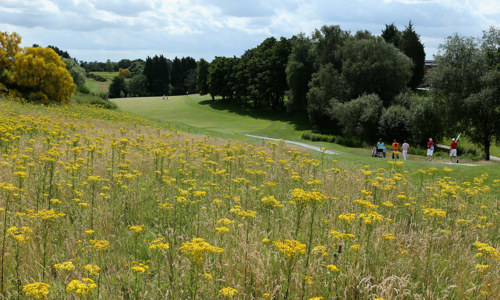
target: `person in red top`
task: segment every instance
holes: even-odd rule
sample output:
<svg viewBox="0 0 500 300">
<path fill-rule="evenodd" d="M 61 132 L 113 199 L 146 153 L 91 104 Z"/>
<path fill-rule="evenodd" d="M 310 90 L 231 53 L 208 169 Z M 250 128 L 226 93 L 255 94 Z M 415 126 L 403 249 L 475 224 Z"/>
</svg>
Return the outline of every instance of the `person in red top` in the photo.
<svg viewBox="0 0 500 300">
<path fill-rule="evenodd" d="M 429 141 L 427 145 L 427 155 L 428 157 L 430 162 L 432 162 L 433 153 L 435 145 L 432 140 L 432 138 L 429 138 Z"/>
<path fill-rule="evenodd" d="M 458 163 L 457 152 L 457 141 L 456 143 L 455 138 L 452 138 L 452 141 L 450 145 L 450 162 L 453 162 L 453 158 L 455 158 L 457 163 Z"/>
</svg>

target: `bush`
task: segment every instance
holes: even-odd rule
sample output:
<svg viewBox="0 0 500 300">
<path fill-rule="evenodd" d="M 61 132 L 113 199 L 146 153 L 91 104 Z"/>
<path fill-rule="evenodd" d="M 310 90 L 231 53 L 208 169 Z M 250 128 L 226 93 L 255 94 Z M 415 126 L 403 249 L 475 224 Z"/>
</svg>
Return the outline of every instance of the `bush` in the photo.
<svg viewBox="0 0 500 300">
<path fill-rule="evenodd" d="M 322 134 L 316 133 L 314 133 L 310 131 L 307 131 L 302 133 L 302 139 L 313 141 L 321 141 L 333 143 L 335 142 L 335 136 L 331 135 Z"/>
<path fill-rule="evenodd" d="M 337 136 L 335 142 L 338 144 L 343 145 L 349 147 L 353 147 L 360 148 L 364 146 L 364 144 L 362 140 L 357 137 L 352 136 L 346 137 L 341 136 Z"/>
<path fill-rule="evenodd" d="M 83 85 L 77 85 L 76 91 L 77 91 L 83 94 L 90 94 L 91 92 L 89 88 L 87 86 Z"/>
<path fill-rule="evenodd" d="M 93 74 L 94 73 L 90 73 L 86 74 L 86 76 L 87 78 L 91 78 L 97 81 L 102 82 L 106 82 L 107 80 L 107 79 L 99 75 Z"/>
<path fill-rule="evenodd" d="M 86 94 L 78 92 L 76 92 L 73 98 L 75 102 L 81 104 L 85 104 L 97 106 L 108 109 L 112 109 L 114 110 L 118 108 L 116 104 L 110 101 L 106 98 L 103 98 L 102 96 L 94 94 Z"/>
</svg>

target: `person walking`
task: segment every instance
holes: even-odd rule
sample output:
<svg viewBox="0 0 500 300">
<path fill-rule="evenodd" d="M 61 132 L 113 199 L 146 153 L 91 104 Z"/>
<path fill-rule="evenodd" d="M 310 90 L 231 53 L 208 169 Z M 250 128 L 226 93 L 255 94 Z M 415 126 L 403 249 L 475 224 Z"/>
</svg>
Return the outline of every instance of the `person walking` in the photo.
<svg viewBox="0 0 500 300">
<path fill-rule="evenodd" d="M 457 159 L 456 160 L 456 163 L 458 163 L 457 152 L 457 143 L 453 137 L 450 146 L 450 162 L 453 162 L 453 158 Z"/>
<path fill-rule="evenodd" d="M 429 138 L 429 142 L 427 144 L 427 155 L 429 159 L 429 162 L 432 162 L 434 147 L 435 149 L 435 145 L 432 139 L 433 138 Z"/>
<path fill-rule="evenodd" d="M 402 151 L 403 157 L 406 162 L 407 159 L 407 154 L 410 147 L 410 146 L 405 139 L 404 142 L 402 145 Z"/>
<path fill-rule="evenodd" d="M 399 144 L 395 138 L 394 141 L 392 145 L 393 149 L 392 158 L 393 160 L 396 156 L 397 159 L 399 159 Z"/>
<path fill-rule="evenodd" d="M 377 142 L 377 149 L 378 157 L 383 157 L 384 148 L 384 144 L 382 138 L 381 139 L 380 137 L 379 142 Z"/>
</svg>

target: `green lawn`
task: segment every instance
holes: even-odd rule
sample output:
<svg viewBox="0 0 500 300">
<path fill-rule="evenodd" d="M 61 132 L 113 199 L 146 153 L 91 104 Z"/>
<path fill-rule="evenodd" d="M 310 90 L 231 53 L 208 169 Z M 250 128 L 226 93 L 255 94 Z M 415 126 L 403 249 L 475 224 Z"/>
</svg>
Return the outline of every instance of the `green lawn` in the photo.
<svg viewBox="0 0 500 300">
<path fill-rule="evenodd" d="M 292 117 L 286 114 L 274 112 L 257 113 L 250 110 L 244 110 L 236 106 L 231 106 L 218 101 L 212 102 L 210 96 L 188 95 L 186 96 L 171 96 L 165 100 L 160 97 L 144 97 L 111 99 L 118 105 L 120 110 L 138 116 L 154 120 L 164 124 L 171 124 L 180 130 L 198 134 L 204 134 L 218 137 L 236 139 L 244 139 L 250 142 L 265 143 L 243 135 L 248 134 L 304 142 L 301 138 L 301 133 L 306 130 L 310 130 L 306 120 Z M 500 178 L 500 169 L 498 163 L 488 162 L 482 162 L 460 161 L 464 164 L 469 163 L 479 165 L 472 167 L 460 164 L 451 165 L 447 159 L 435 159 L 432 165 L 428 163 L 426 157 L 410 155 L 406 164 L 415 170 L 433 167 L 442 169 L 446 167 L 451 168 L 467 180 L 486 172 L 493 178 Z M 369 149 L 349 148 L 341 145 L 323 142 L 308 142 L 307 143 L 342 153 L 337 156 L 327 156 L 328 159 L 341 159 L 344 163 L 360 168 L 366 165 L 376 166 L 386 168 L 390 159 L 379 159 L 371 158 Z M 314 157 L 321 157 L 321 153 L 310 151 Z"/>
</svg>

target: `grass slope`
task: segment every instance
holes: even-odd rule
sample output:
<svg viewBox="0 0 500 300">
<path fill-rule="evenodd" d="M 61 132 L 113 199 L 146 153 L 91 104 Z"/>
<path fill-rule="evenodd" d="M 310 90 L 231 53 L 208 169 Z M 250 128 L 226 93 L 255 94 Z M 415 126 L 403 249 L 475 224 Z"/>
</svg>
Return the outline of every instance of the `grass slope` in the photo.
<svg viewBox="0 0 500 300">
<path fill-rule="evenodd" d="M 165 100 L 161 97 L 144 97 L 111 99 L 122 111 L 166 124 L 171 124 L 184 131 L 221 137 L 223 138 L 242 139 L 256 143 L 256 139 L 244 136 L 245 133 L 255 135 L 302 142 L 301 135 L 303 131 L 310 129 L 307 120 L 277 112 L 270 112 L 258 113 L 221 103 L 217 101 L 213 102 L 209 96 L 191 95 L 171 96 Z M 311 144 L 341 153 L 338 158 L 358 168 L 367 165 L 386 167 L 387 160 L 374 159 L 370 157 L 370 150 L 346 147 L 341 145 L 323 142 L 307 142 Z M 486 172 L 496 178 L 500 177 L 500 169 L 497 162 L 482 162 L 462 161 L 462 163 L 474 163 L 479 167 L 472 167 L 461 165 L 448 165 L 449 159 L 434 159 L 434 164 L 440 167 L 452 167 L 463 176 L 469 180 Z M 427 168 L 429 164 L 426 157 L 410 155 L 407 163 L 412 169 Z M 320 153 L 311 152 L 312 156 L 321 157 Z M 307 152 L 310 150 L 300 149 Z"/>
<path fill-rule="evenodd" d="M 327 156 L 316 153 L 311 156 L 274 142 L 252 144 L 184 133 L 174 128 L 115 111 L 81 105 L 41 106 L 0 99 L 0 299 L 320 299 L 493 299 L 500 294 L 500 224 L 499 177 L 481 173 L 484 167 L 449 166 L 437 163 L 391 161 L 350 154 Z M 202 124 L 201 111 L 191 116 L 195 123 Z M 230 122 L 238 131 L 243 128 L 235 119 Z M 265 132 L 276 124 L 257 128 Z"/>
</svg>

